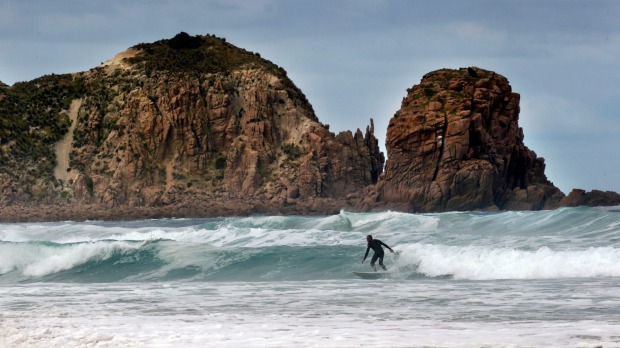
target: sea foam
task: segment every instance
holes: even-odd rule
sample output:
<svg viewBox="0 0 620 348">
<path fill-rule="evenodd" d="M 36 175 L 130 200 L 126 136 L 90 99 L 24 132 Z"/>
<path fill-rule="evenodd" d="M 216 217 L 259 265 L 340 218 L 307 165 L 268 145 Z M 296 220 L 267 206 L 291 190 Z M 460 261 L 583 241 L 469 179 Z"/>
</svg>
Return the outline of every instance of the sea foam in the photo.
<svg viewBox="0 0 620 348">
<path fill-rule="evenodd" d="M 535 279 L 609 277 L 620 277 L 620 249 L 611 247 L 591 247 L 581 250 L 553 250 L 545 246 L 532 250 L 523 250 L 511 248 L 500 248 L 489 246 L 456 246 L 425 244 L 410 244 L 399 247 L 402 251 L 398 260 L 397 267 L 416 266 L 416 271 L 429 277 L 451 276 L 457 279 L 485 280 L 490 279 Z"/>
</svg>

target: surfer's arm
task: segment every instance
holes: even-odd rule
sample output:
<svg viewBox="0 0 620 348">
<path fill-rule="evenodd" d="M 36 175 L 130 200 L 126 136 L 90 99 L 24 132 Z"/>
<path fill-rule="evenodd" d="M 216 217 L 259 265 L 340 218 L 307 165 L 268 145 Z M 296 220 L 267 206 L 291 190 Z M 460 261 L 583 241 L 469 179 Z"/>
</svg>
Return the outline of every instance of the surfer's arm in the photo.
<svg viewBox="0 0 620 348">
<path fill-rule="evenodd" d="M 380 242 L 381 244 L 390 250 L 391 253 L 395 253 L 393 252 L 395 251 L 386 244 L 381 241 Z"/>
<path fill-rule="evenodd" d="M 370 244 L 367 248 L 366 253 L 365 251 L 365 255 L 362 261 L 363 264 L 368 254 L 370 249 Z"/>
</svg>

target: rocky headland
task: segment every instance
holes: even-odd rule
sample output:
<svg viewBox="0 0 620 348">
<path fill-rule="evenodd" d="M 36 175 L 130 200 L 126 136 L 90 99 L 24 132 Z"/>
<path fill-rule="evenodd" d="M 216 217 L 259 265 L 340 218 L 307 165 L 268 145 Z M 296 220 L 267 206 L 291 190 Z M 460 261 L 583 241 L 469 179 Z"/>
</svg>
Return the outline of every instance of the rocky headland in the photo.
<svg viewBox="0 0 620 348">
<path fill-rule="evenodd" d="M 90 71 L 64 75 L 50 75 L 9 86 L 0 83 L 0 221 L 32 221 L 225 216 L 259 214 L 331 214 L 343 209 L 362 211 L 390 209 L 408 212 L 434 212 L 456 210 L 528 210 L 557 208 L 562 205 L 619 205 L 618 194 L 574 191 L 567 197 L 544 176 L 545 162 L 523 144 L 523 130 L 518 126 L 519 95 L 513 92 L 505 76 L 477 68 L 435 71 L 424 76 L 421 83 L 411 88 L 388 126 L 386 143 L 388 161 L 380 151 L 372 119 L 364 131 L 333 133 L 318 119 L 306 98 L 287 76 L 285 70 L 255 54 L 233 46 L 220 37 L 180 34 L 171 39 L 135 46 Z"/>
</svg>

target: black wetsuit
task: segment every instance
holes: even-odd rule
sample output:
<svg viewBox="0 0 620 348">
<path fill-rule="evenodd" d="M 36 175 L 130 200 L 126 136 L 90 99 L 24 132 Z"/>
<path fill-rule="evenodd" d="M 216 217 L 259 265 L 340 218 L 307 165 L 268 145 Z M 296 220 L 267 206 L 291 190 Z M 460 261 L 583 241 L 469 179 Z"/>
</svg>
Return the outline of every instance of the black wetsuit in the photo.
<svg viewBox="0 0 620 348">
<path fill-rule="evenodd" d="M 373 249 L 374 253 L 373 257 L 372 257 L 370 265 L 373 267 L 378 258 L 379 260 L 379 265 L 385 270 L 387 270 L 385 266 L 383 265 L 384 251 L 382 247 L 382 245 L 388 248 L 389 249 L 391 249 L 388 245 L 377 239 L 372 239 L 368 244 L 368 246 L 363 260 L 365 260 L 368 254 L 370 249 Z"/>
</svg>

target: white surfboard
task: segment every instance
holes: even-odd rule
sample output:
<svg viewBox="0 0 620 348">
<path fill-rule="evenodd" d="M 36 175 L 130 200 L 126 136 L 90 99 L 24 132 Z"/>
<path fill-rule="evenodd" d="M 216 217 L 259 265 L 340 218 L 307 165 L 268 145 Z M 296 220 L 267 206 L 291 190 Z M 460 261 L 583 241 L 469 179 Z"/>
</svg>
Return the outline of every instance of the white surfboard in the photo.
<svg viewBox="0 0 620 348">
<path fill-rule="evenodd" d="M 357 276 L 364 279 L 376 279 L 385 278 L 389 276 L 389 272 L 359 272 L 353 271 L 352 273 Z"/>
</svg>

